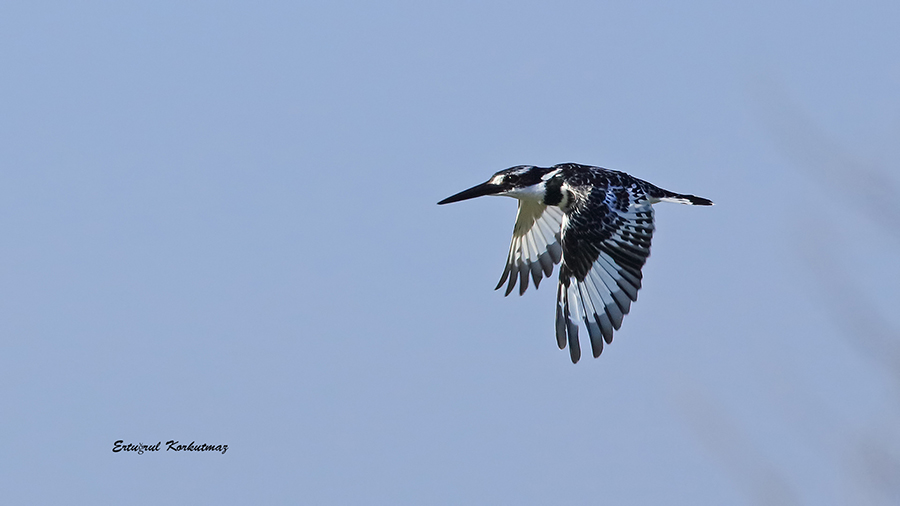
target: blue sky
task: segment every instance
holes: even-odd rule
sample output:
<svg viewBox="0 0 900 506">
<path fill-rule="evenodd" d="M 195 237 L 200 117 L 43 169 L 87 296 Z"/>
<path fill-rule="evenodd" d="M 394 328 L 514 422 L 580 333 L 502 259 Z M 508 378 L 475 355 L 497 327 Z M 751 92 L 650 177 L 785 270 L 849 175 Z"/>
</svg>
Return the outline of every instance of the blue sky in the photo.
<svg viewBox="0 0 900 506">
<path fill-rule="evenodd" d="M 101 503 L 510 504 L 891 504 L 900 496 L 897 367 L 900 214 L 895 197 L 900 156 L 900 6 L 894 2 L 153 2 L 6 2 L 0 8 L 0 273 L 0 394 L 0 495 L 18 504 Z M 485 198 L 438 208 L 435 202 L 517 164 L 549 165 L 571 161 L 623 170 L 671 190 L 711 198 L 715 208 L 657 205 L 657 229 L 639 300 L 603 356 L 573 365 L 554 343 L 554 286 L 506 298 L 493 290 L 505 262 L 515 211 L 512 199 Z M 112 453 L 119 440 L 153 444 L 170 440 L 230 445 L 226 454 Z"/>
</svg>

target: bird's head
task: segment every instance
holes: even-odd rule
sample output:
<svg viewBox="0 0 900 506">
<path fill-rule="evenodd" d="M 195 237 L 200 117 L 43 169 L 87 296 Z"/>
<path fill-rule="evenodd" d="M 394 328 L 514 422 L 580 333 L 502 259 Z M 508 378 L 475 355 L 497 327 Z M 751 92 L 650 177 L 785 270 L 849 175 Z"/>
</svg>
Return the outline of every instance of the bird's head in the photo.
<svg viewBox="0 0 900 506">
<path fill-rule="evenodd" d="M 545 176 L 553 169 L 522 165 L 499 171 L 486 182 L 465 190 L 438 202 L 439 205 L 451 203 L 488 195 L 508 196 L 518 198 L 532 198 L 538 200 L 542 199 L 545 191 Z"/>
</svg>

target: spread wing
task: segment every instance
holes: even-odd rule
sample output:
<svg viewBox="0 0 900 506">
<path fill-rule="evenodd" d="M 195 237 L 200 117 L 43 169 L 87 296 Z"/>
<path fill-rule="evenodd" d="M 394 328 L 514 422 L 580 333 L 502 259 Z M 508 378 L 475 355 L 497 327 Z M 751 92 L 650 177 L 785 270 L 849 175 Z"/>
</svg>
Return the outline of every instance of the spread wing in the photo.
<svg viewBox="0 0 900 506">
<path fill-rule="evenodd" d="M 554 264 L 559 263 L 562 255 L 562 248 L 559 241 L 563 212 L 557 206 L 547 206 L 542 203 L 519 199 L 519 207 L 508 257 L 502 277 L 495 289 L 498 289 L 509 279 L 505 295 L 509 295 L 519 280 L 520 287 L 519 293 L 523 295 L 528 286 L 528 277 L 530 273 L 536 289 L 544 276 L 549 277 L 552 273 Z"/>
<path fill-rule="evenodd" d="M 602 351 L 604 342 L 611 343 L 614 331 L 620 328 L 624 315 L 629 312 L 631 302 L 637 300 L 637 293 L 641 286 L 641 270 L 649 255 L 654 223 L 651 203 L 641 186 L 635 185 L 594 188 L 582 202 L 576 203 L 562 221 L 561 243 L 563 254 L 557 300 L 556 332 L 559 348 L 564 349 L 568 343 L 573 364 L 579 360 L 581 353 L 578 338 L 578 317 L 588 332 L 594 357 L 598 357 Z"/>
</svg>

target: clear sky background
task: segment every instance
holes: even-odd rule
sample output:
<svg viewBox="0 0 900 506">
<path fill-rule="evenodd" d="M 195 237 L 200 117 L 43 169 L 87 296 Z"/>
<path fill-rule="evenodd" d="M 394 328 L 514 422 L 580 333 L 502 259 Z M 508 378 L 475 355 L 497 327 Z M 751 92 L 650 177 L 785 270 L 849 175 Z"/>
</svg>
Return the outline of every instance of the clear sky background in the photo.
<svg viewBox="0 0 900 506">
<path fill-rule="evenodd" d="M 850 2 L 355 2 L 2 2 L 0 19 L 0 494 L 8 504 L 895 504 L 900 498 L 900 210 L 896 196 L 900 152 L 900 2 Z M 503 269 L 515 214 L 513 199 L 485 198 L 439 208 L 436 202 L 512 165 L 571 162 L 621 169 L 665 188 L 712 198 L 715 208 L 657 205 L 657 232 L 639 300 L 603 356 L 573 365 L 554 342 L 555 289 L 551 282 L 521 298 L 492 291 Z M 118 439 L 135 444 L 176 441 L 230 445 L 227 453 L 112 453 Z"/>
</svg>

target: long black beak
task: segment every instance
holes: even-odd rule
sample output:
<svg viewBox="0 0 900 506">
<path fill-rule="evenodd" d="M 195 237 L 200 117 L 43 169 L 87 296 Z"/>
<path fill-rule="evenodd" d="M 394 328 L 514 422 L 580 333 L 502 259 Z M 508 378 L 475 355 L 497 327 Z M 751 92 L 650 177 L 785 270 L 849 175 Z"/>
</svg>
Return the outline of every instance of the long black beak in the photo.
<svg viewBox="0 0 900 506">
<path fill-rule="evenodd" d="M 456 194 L 437 203 L 440 205 L 456 202 L 483 196 L 495 194 L 501 191 L 502 189 L 501 185 L 492 184 L 486 182 Z"/>
</svg>

